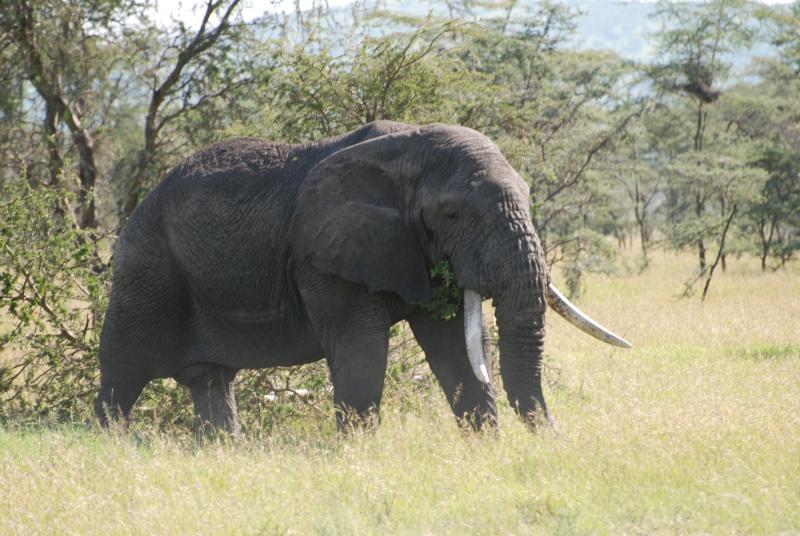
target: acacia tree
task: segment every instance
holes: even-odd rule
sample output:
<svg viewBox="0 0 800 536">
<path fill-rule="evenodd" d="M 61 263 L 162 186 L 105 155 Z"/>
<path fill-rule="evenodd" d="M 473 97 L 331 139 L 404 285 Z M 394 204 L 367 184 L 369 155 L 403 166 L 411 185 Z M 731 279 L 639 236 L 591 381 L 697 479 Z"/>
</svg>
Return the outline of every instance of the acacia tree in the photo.
<svg viewBox="0 0 800 536">
<path fill-rule="evenodd" d="M 111 244 L 102 241 L 94 189 L 121 167 L 118 154 L 126 154 L 132 145 L 126 131 L 145 125 L 147 148 L 156 147 L 156 155 L 147 164 L 169 152 L 158 145 L 167 126 L 188 129 L 187 122 L 199 123 L 193 114 L 224 97 L 243 80 L 229 75 L 228 65 L 215 60 L 237 53 L 220 36 L 231 29 L 229 21 L 237 2 L 208 2 L 200 30 L 192 31 L 182 26 L 170 34 L 173 48 L 160 49 L 162 33 L 131 3 L 46 0 L 41 2 L 23 1 L 0 4 L 0 58 L 12 60 L 0 67 L 0 85 L 11 90 L 0 98 L 2 113 L 0 140 L 10 143 L 1 150 L 14 155 L 25 155 L 26 142 L 19 148 L 10 144 L 19 139 L 41 137 L 48 171 L 44 180 L 27 161 L 3 161 L 5 179 L 0 186 L 0 315 L 10 320 L 11 328 L 0 333 L 0 352 L 8 348 L 21 357 L 0 362 L 0 411 L 71 416 L 94 395 L 96 376 L 96 354 L 110 271 L 106 270 Z M 77 221 L 66 220 L 64 208 L 77 197 Z M 144 79 L 153 83 L 146 99 L 142 99 Z M 71 163 L 73 149 L 77 155 L 78 182 Z M 43 126 L 31 130 L 25 120 L 32 119 Z M 237 74 L 248 67 L 248 61 L 235 64 Z M 140 15 L 139 23 L 132 24 L 126 14 Z M 218 9 L 223 9 L 217 24 L 210 23 Z M 75 196 L 71 195 L 73 181 L 79 183 Z M 40 156 L 34 149 L 29 156 L 34 161 Z"/>
<path fill-rule="evenodd" d="M 25 88 L 24 77 L 20 63 L 16 59 L 16 55 L 10 34 L 0 33 L 0 162 L 6 162 L 5 166 L 0 166 L 0 182 L 10 179 L 14 169 L 25 167 L 25 163 L 32 160 L 30 153 L 34 151 L 35 144 L 31 143 L 26 132 L 24 103 L 25 99 Z"/>
<path fill-rule="evenodd" d="M 628 131 L 621 142 L 617 146 L 614 156 L 608 159 L 607 172 L 617 184 L 616 202 L 621 203 L 625 210 L 632 213 L 635 226 L 638 231 L 642 258 L 641 269 L 648 267 L 648 250 L 654 228 L 653 218 L 657 207 L 662 200 L 664 184 L 666 180 L 666 174 L 662 172 L 658 151 L 653 145 L 656 141 L 647 130 L 643 122 L 637 121 Z"/>
<path fill-rule="evenodd" d="M 752 164 L 765 171 L 768 176 L 760 195 L 746 203 L 743 214 L 744 218 L 739 225 L 739 232 L 745 236 L 753 251 L 760 257 L 762 270 L 766 270 L 769 258 L 775 258 L 777 267 L 784 265 L 800 247 L 800 209 L 800 99 L 800 82 L 792 64 L 780 58 L 760 60 L 757 65 L 760 81 L 754 85 L 742 84 L 732 92 L 730 102 L 725 103 L 724 114 L 729 130 L 753 145 Z"/>
<path fill-rule="evenodd" d="M 800 2 L 795 1 L 788 6 L 760 6 L 756 13 L 760 21 L 766 25 L 766 37 L 779 51 L 781 62 L 793 70 L 795 74 L 800 73 Z"/>
<path fill-rule="evenodd" d="M 777 261 L 776 269 L 782 267 L 800 248 L 800 191 L 800 151 L 773 137 L 759 145 L 759 152 L 754 163 L 766 171 L 768 177 L 760 199 L 749 203 L 747 215 L 757 231 L 762 272 L 766 270 L 768 257 L 774 257 Z"/>
<path fill-rule="evenodd" d="M 769 174 L 761 196 L 747 204 L 741 231 L 753 237 L 755 252 L 760 256 L 762 270 L 767 270 L 768 258 L 775 258 L 775 268 L 783 266 L 800 248 L 800 151 L 800 1 L 788 6 L 760 6 L 757 15 L 762 23 L 764 38 L 776 47 L 777 57 L 757 59 L 754 69 L 758 76 L 758 82 L 754 84 L 742 84 L 736 88 L 736 98 L 726 108 L 726 118 L 731 129 L 744 138 L 752 140 L 756 148 L 753 158 L 754 164 Z"/>
<path fill-rule="evenodd" d="M 717 241 L 717 251 L 707 270 L 701 270 L 696 277 L 687 282 L 686 293 L 690 293 L 694 284 L 703 279 L 702 300 L 706 298 L 716 268 L 720 264 L 734 219 L 739 215 L 746 203 L 759 198 L 767 175 L 762 170 L 750 164 L 748 153 L 752 148 L 747 145 L 732 142 L 714 152 L 706 151 L 688 151 L 674 159 L 665 170 L 669 174 L 670 186 L 679 193 L 684 204 L 698 198 L 719 199 L 723 212 L 705 211 L 699 217 L 689 218 L 681 217 L 688 211 L 693 212 L 692 208 L 679 204 L 671 207 L 673 224 L 669 226 L 668 234 L 673 245 L 679 248 L 713 238 Z"/>
<path fill-rule="evenodd" d="M 288 55 L 283 76 L 275 82 L 281 98 L 277 119 L 283 126 L 281 137 L 293 140 L 330 136 L 369 122 L 382 119 L 414 121 L 430 121 L 445 118 L 448 105 L 446 92 L 465 76 L 456 59 L 438 48 L 444 37 L 456 27 L 452 22 L 424 24 L 408 33 L 393 33 L 379 37 L 365 36 L 361 42 L 337 54 L 331 52 L 331 43 L 316 41 L 303 43 Z"/>
<path fill-rule="evenodd" d="M 640 107 L 624 94 L 622 81 L 631 71 L 612 54 L 568 51 L 563 46 L 574 28 L 574 13 L 560 6 L 545 4 L 529 10 L 520 9 L 510 18 L 511 5 L 497 15 L 470 9 L 461 14 L 477 20 L 423 20 L 380 13 L 365 17 L 392 29 L 378 38 L 372 30 L 338 28 L 334 37 L 319 28 L 306 34 L 313 36 L 293 50 L 265 93 L 274 97 L 254 120 L 229 132 L 252 133 L 297 141 L 335 134 L 372 120 L 389 119 L 417 122 L 446 121 L 473 127 L 496 140 L 512 164 L 531 185 L 533 214 L 552 263 L 562 260 L 580 269 L 573 272 L 577 290 L 582 269 L 609 268 L 609 258 L 589 255 L 590 251 L 607 251 L 599 234 L 592 229 L 589 215 L 596 206 L 605 204 L 606 189 L 600 173 L 601 161 L 610 151 Z M 351 36 L 358 31 L 365 35 L 359 40 Z"/>
<path fill-rule="evenodd" d="M 249 64 L 246 60 L 235 63 L 227 61 L 236 50 L 237 38 L 243 35 L 243 24 L 232 21 L 241 0 L 206 0 L 200 22 L 196 30 L 178 22 L 165 44 L 160 35 L 161 29 L 151 26 L 143 33 L 135 37 L 135 42 L 140 53 L 136 63 L 136 80 L 147 88 L 148 96 L 140 145 L 132 158 L 125 158 L 115 167 L 114 180 L 116 184 L 120 225 L 125 222 L 156 178 L 163 172 L 165 164 L 162 158 L 168 144 L 168 153 L 176 153 L 176 139 L 164 140 L 165 131 L 186 115 L 205 106 L 253 80 L 244 74 Z M 152 42 L 165 46 L 151 47 Z"/>
<path fill-rule="evenodd" d="M 651 77 L 672 109 L 678 112 L 673 118 L 684 123 L 690 135 L 683 143 L 683 150 L 699 153 L 719 150 L 708 145 L 710 115 L 723 92 L 722 88 L 731 68 L 729 54 L 750 43 L 754 37 L 754 31 L 749 23 L 751 5 L 744 0 L 714 0 L 700 4 L 670 1 L 660 1 L 656 13 L 662 24 L 661 30 L 655 35 L 656 55 L 662 61 L 650 69 Z M 708 210 L 715 210 L 710 204 L 717 203 L 716 213 L 723 214 L 729 213 L 725 198 L 712 189 L 695 189 L 690 193 L 673 188 L 673 197 L 692 195 L 692 211 L 681 211 L 681 217 L 703 221 Z M 696 244 L 700 273 L 704 274 L 707 268 L 706 254 L 708 233 L 697 233 Z M 680 204 L 686 209 L 687 202 L 681 199 Z M 724 249 L 720 258 L 724 260 Z M 725 239 L 717 237 L 720 243 Z"/>
<path fill-rule="evenodd" d="M 108 2 L 99 1 L 87 2 L 72 0 L 13 0 L 0 6 L 0 29 L 5 40 L 13 50 L 11 57 L 20 68 L 23 77 L 35 90 L 43 104 L 42 133 L 47 151 L 50 186 L 59 187 L 65 156 L 65 148 L 61 138 L 62 127 L 66 128 L 71 144 L 76 149 L 79 184 L 78 205 L 76 209 L 77 224 L 82 228 L 93 228 L 98 226 L 94 191 L 98 175 L 96 133 L 102 127 L 102 107 L 117 96 L 107 83 L 118 66 L 113 45 L 120 39 L 122 24 L 126 18 L 135 15 L 139 7 L 135 2 L 123 0 Z"/>
<path fill-rule="evenodd" d="M 169 152 L 162 150 L 164 133 L 191 113 L 205 108 L 236 90 L 253 78 L 244 75 L 251 64 L 236 46 L 247 34 L 233 18 L 241 0 L 209 0 L 204 4 L 202 17 L 196 29 L 179 22 L 165 29 L 148 19 L 147 5 L 135 0 L 94 1 L 62 0 L 15 0 L 0 5 L 0 42 L 4 56 L 11 59 L 26 81 L 33 87 L 41 103 L 41 135 L 46 149 L 49 183 L 52 187 L 67 188 L 60 180 L 72 147 L 77 154 L 76 164 L 79 181 L 76 222 L 81 227 L 98 227 L 95 188 L 104 171 L 119 195 L 119 218 L 123 223 L 154 179 L 163 169 L 162 156 L 175 153 L 177 140 L 173 138 Z M 136 123 L 143 125 L 139 148 L 123 147 L 119 159 L 112 154 L 98 155 L 104 143 L 120 146 L 114 135 L 125 140 Z M 230 61 L 238 53 L 238 61 Z"/>
</svg>

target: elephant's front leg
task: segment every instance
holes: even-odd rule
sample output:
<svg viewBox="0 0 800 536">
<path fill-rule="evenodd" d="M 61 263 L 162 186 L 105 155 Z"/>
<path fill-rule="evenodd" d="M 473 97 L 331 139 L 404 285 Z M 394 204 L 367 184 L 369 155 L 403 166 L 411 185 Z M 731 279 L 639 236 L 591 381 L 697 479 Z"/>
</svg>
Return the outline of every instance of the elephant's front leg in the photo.
<svg viewBox="0 0 800 536">
<path fill-rule="evenodd" d="M 346 431 L 355 426 L 377 424 L 386 371 L 389 335 L 391 320 L 385 302 L 379 294 L 368 293 L 365 287 L 342 280 L 334 276 L 319 273 L 309 266 L 298 279 L 298 286 L 308 315 L 320 339 L 331 373 L 336 411 L 337 425 L 340 431 Z"/>
<path fill-rule="evenodd" d="M 495 426 L 498 419 L 493 384 L 484 384 L 477 379 L 469 363 L 465 341 L 463 308 L 450 320 L 433 319 L 427 312 L 420 311 L 411 316 L 408 321 L 417 340 L 424 352 L 431 368 L 443 390 L 459 423 L 480 431 L 483 425 Z M 485 318 L 482 318 L 484 355 L 490 376 L 492 367 L 490 342 Z"/>
</svg>

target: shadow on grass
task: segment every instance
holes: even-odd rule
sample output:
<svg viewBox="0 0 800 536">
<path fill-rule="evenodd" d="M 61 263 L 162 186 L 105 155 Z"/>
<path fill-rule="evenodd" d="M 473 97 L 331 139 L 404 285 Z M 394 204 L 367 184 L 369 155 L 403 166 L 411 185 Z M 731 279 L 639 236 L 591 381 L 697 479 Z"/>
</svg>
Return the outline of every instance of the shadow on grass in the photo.
<svg viewBox="0 0 800 536">
<path fill-rule="evenodd" d="M 757 361 L 771 361 L 789 359 L 800 359 L 800 345 L 796 344 L 765 344 L 763 345 L 757 345 L 749 347 L 741 347 L 732 349 L 728 352 L 732 357 Z"/>
</svg>

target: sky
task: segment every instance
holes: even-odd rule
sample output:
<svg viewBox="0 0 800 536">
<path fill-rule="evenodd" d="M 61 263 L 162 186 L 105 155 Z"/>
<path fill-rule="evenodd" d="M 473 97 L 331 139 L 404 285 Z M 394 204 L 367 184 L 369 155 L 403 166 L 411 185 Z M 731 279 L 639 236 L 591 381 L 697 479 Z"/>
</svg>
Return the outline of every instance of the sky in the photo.
<svg viewBox="0 0 800 536">
<path fill-rule="evenodd" d="M 166 23 L 173 19 L 178 19 L 189 25 L 193 25 L 199 22 L 203 12 L 204 4 L 203 0 L 156 0 L 156 20 Z M 243 0 L 242 16 L 246 20 L 250 20 L 261 15 L 266 12 L 274 13 L 284 12 L 288 13 L 295 10 L 295 0 Z M 354 0 L 327 0 L 328 7 L 337 7 L 352 4 Z M 326 0 L 300 0 L 300 8 L 305 11 L 314 5 Z M 762 3 L 771 5 L 778 4 L 788 4 L 795 0 L 758 0 Z M 584 4 L 590 4 L 592 0 L 584 0 Z M 657 0 L 639 0 L 646 2 L 654 2 Z M 624 0 L 619 3 L 626 3 Z"/>
<path fill-rule="evenodd" d="M 156 17 L 158 21 L 168 22 L 172 19 L 178 19 L 188 23 L 199 22 L 204 10 L 204 2 L 200 0 L 156 0 Z M 273 13 L 287 12 L 293 12 L 295 8 L 295 0 L 242 0 L 242 15 L 245 20 L 250 20 L 261 15 L 265 12 Z M 336 7 L 351 4 L 354 0 L 327 0 L 327 4 L 331 7 Z M 306 10 L 313 6 L 315 0 L 300 0 L 300 10 Z M 319 5 L 319 0 L 315 2 Z"/>
</svg>

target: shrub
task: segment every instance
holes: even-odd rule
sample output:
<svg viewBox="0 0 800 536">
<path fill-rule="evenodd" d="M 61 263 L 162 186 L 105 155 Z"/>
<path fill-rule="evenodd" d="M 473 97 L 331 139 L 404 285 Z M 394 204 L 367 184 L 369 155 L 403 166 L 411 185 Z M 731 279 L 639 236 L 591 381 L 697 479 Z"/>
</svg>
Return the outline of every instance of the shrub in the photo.
<svg viewBox="0 0 800 536">
<path fill-rule="evenodd" d="M 101 321 L 106 302 L 109 272 L 100 252 L 108 240 L 95 232 L 78 229 L 71 220 L 69 201 L 62 192 L 44 187 L 32 187 L 25 181 L 14 181 L 0 186 L 0 340 L 0 414 L 4 416 L 49 416 L 64 419 L 85 411 L 87 401 L 93 397 L 98 372 L 96 358 Z"/>
</svg>

